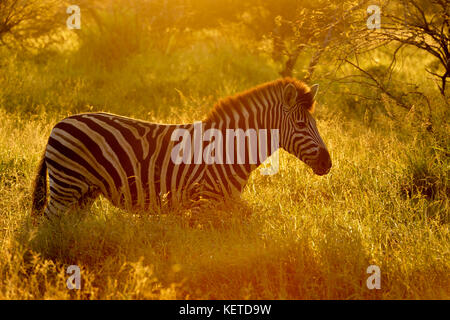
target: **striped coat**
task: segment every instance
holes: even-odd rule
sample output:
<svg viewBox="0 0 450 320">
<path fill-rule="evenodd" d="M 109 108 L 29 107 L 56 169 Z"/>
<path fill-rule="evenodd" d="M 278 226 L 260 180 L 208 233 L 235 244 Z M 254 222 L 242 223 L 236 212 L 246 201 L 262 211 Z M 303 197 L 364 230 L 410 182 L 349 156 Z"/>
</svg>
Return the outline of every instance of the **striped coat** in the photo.
<svg viewBox="0 0 450 320">
<path fill-rule="evenodd" d="M 239 195 L 244 187 L 252 171 L 277 149 L 278 145 L 274 145 L 273 132 L 277 133 L 279 146 L 296 155 L 318 174 L 326 174 L 331 166 L 331 160 L 311 115 L 314 104 L 315 86 L 311 89 L 295 79 L 281 79 L 255 88 L 232 97 L 220 101 L 201 123 L 175 125 L 157 124 L 106 113 L 90 113 L 73 115 L 57 123 L 51 132 L 36 180 L 33 198 L 33 212 L 38 213 L 44 209 L 47 216 L 57 216 L 72 209 L 88 205 L 100 194 L 109 199 L 115 206 L 129 210 L 158 211 L 163 199 L 167 198 L 170 204 L 188 204 L 202 198 L 222 200 Z M 250 134 L 245 141 L 236 139 L 229 149 L 222 148 L 222 161 L 207 161 L 206 153 L 216 160 L 221 156 L 217 149 L 208 148 L 208 143 L 216 139 L 218 134 L 225 138 L 230 130 L 246 132 L 250 129 L 256 133 L 256 145 L 268 151 L 251 160 Z M 186 142 L 179 132 L 189 136 L 190 150 L 184 150 L 180 142 Z M 183 151 L 183 161 L 173 161 L 180 147 Z M 208 140 L 207 133 L 215 133 L 214 139 Z M 49 179 L 49 198 L 47 194 L 47 170 Z M 200 155 L 192 146 L 198 144 Z M 244 155 L 243 161 L 238 160 L 239 153 Z M 258 134 L 264 131 L 266 136 Z M 199 131 L 203 136 L 197 137 Z"/>
</svg>

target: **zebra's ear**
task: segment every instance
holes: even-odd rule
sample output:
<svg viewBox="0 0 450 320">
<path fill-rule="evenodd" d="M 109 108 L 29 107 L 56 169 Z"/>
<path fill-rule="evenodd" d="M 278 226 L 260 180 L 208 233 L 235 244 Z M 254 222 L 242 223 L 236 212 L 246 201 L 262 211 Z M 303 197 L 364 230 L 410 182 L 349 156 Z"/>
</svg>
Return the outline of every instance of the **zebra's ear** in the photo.
<svg viewBox="0 0 450 320">
<path fill-rule="evenodd" d="M 290 83 L 286 85 L 283 90 L 283 99 L 285 104 L 289 109 L 294 106 L 296 101 L 297 95 L 297 90 L 295 86 L 291 83 Z"/>
<path fill-rule="evenodd" d="M 312 96 L 314 100 L 316 96 L 319 88 L 319 84 L 315 84 L 311 86 L 310 91 L 312 95 Z"/>
</svg>

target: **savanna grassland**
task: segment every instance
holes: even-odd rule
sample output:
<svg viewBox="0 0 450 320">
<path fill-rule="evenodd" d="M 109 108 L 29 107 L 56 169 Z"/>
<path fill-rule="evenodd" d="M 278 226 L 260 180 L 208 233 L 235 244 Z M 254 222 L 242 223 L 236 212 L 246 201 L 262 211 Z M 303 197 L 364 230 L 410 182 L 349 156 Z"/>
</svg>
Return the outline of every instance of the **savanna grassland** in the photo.
<svg viewBox="0 0 450 320">
<path fill-rule="evenodd" d="M 449 168 L 450 162 L 449 109 L 431 77 L 421 67 L 430 58 L 415 48 L 406 48 L 399 54 L 395 77 L 414 83 L 427 94 L 431 109 L 420 98 L 408 112 L 388 101 L 375 103 L 350 94 L 356 90 L 365 95 L 357 85 L 346 85 L 325 81 L 328 67 L 325 56 L 317 70 L 315 82 L 320 84 L 315 115 L 320 133 L 329 149 L 334 165 L 329 175 L 318 177 L 296 157 L 280 150 L 280 171 L 271 177 L 254 172 L 240 200 L 233 205 L 205 210 L 195 217 L 187 217 L 186 212 L 165 212 L 159 216 L 149 213 L 133 214 L 117 209 L 104 199 L 97 200 L 88 212 L 64 216 L 57 225 L 43 220 L 33 221 L 30 216 L 32 187 L 37 167 L 53 125 L 66 116 L 80 112 L 105 111 L 161 123 L 180 123 L 201 120 L 219 99 L 278 78 L 280 66 L 266 51 L 267 39 L 250 41 L 241 27 L 232 25 L 182 33 L 173 31 L 167 39 L 141 39 L 135 25 L 124 16 L 104 24 L 107 32 L 88 27 L 64 33 L 64 42 L 37 50 L 0 49 L 0 299 L 450 299 Z M 65 269 L 70 265 L 79 265 L 83 281 L 81 290 L 67 290 Z M 369 290 L 366 285 L 369 265 L 378 265 L 381 271 L 381 289 Z M 372 52 L 381 67 L 390 63 L 392 47 L 382 47 Z M 301 54 L 293 71 L 299 79 L 311 55 Z"/>
</svg>

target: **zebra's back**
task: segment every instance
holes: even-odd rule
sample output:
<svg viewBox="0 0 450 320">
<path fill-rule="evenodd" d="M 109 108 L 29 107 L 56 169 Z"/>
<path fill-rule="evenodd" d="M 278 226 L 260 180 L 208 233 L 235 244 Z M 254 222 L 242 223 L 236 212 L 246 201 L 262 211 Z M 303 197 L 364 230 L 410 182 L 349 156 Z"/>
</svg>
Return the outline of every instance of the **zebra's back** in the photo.
<svg viewBox="0 0 450 320">
<path fill-rule="evenodd" d="M 175 168 L 170 158 L 170 136 L 174 129 L 181 128 L 190 128 L 190 125 L 170 125 L 156 124 L 106 113 L 86 113 L 68 117 L 56 124 L 49 138 L 45 154 L 50 180 L 50 196 L 49 211 L 59 211 L 74 204 L 82 204 L 101 193 L 109 199 L 116 206 L 130 210 L 144 210 L 158 206 L 162 194 L 173 193 L 180 196 L 182 187 L 170 178 L 174 175 L 174 170 L 179 172 L 190 171 L 182 164 Z"/>
</svg>

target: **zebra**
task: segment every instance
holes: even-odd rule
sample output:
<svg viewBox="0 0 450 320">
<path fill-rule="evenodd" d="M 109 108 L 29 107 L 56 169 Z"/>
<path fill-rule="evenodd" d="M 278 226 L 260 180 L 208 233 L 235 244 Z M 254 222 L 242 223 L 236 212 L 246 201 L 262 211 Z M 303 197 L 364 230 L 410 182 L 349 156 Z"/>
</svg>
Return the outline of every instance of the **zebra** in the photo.
<svg viewBox="0 0 450 320">
<path fill-rule="evenodd" d="M 311 168 L 316 175 L 325 175 L 330 171 L 332 164 L 330 155 L 319 133 L 313 115 L 318 85 L 308 86 L 301 81 L 291 78 L 284 78 L 262 84 L 251 89 L 219 101 L 202 122 L 197 123 L 205 130 L 212 129 L 225 134 L 226 130 L 236 129 L 270 130 L 266 139 L 257 143 L 266 145 L 268 153 L 250 164 L 248 142 L 244 148 L 246 157 L 244 163 L 208 163 L 192 161 L 178 163 L 173 161 L 173 150 L 178 144 L 174 136 L 178 129 L 193 134 L 196 124 L 158 124 L 103 112 L 76 114 L 63 119 L 54 126 L 49 137 L 38 171 L 34 186 L 32 209 L 33 215 L 44 213 L 46 217 L 52 218 L 73 210 L 88 207 L 101 194 L 115 206 L 129 211 L 150 211 L 159 210 L 163 203 L 192 205 L 203 199 L 215 201 L 226 201 L 240 195 L 247 182 L 252 171 L 280 147 L 297 157 Z M 278 132 L 277 143 L 275 147 L 272 133 L 274 129 Z M 192 152 L 186 156 L 191 160 L 196 156 Z M 235 143 L 234 148 L 242 147 Z M 49 183 L 47 187 L 47 172 Z"/>
</svg>

